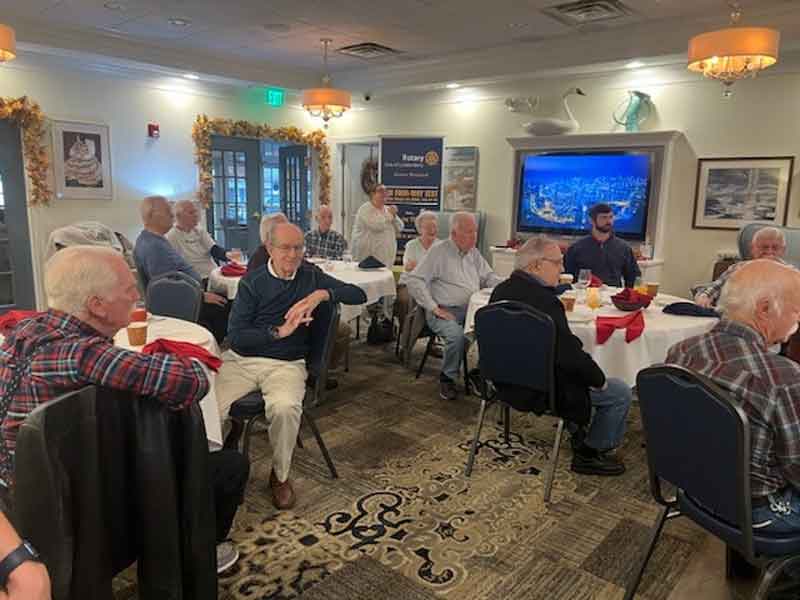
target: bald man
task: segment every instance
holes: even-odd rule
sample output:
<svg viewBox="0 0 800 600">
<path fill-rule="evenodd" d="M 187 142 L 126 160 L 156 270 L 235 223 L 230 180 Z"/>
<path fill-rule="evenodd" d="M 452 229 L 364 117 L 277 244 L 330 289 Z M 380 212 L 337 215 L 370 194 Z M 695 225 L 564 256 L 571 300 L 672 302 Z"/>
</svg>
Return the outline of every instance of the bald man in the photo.
<svg viewBox="0 0 800 600">
<path fill-rule="evenodd" d="M 181 200 L 175 204 L 175 224 L 166 234 L 167 239 L 181 256 L 196 270 L 203 280 L 207 280 L 211 271 L 217 266 L 217 261 L 222 262 L 228 261 L 226 250 L 220 246 L 216 242 L 207 231 L 197 228 L 200 221 L 200 210 L 195 202 L 191 200 Z"/>
<path fill-rule="evenodd" d="M 751 456 L 750 469 L 753 529 L 771 534 L 800 533 L 800 364 L 769 351 L 770 346 L 784 342 L 797 330 L 800 317 L 800 272 L 768 258 L 749 261 L 736 269 L 722 289 L 718 307 L 724 318 L 707 333 L 684 340 L 670 348 L 666 362 L 685 367 L 707 377 L 728 391 L 731 397 L 745 412 L 749 419 Z M 709 435 L 713 437 L 714 423 L 708 423 Z"/>
<path fill-rule="evenodd" d="M 305 234 L 306 255 L 310 257 L 321 257 L 333 260 L 341 260 L 343 254 L 347 248 L 347 242 L 341 234 L 331 229 L 333 220 L 333 213 L 331 209 L 328 205 L 321 205 L 316 215 L 318 227 Z"/>
</svg>

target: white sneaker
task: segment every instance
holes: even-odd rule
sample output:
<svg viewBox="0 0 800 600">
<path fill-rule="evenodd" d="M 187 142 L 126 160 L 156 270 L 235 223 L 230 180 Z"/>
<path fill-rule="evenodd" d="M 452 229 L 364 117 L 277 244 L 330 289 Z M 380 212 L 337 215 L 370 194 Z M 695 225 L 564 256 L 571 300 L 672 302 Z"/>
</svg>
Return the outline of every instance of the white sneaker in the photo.
<svg viewBox="0 0 800 600">
<path fill-rule="evenodd" d="M 240 557 L 239 552 L 234 543 L 228 541 L 220 543 L 216 546 L 217 566 L 217 574 L 224 572 L 236 563 Z"/>
</svg>

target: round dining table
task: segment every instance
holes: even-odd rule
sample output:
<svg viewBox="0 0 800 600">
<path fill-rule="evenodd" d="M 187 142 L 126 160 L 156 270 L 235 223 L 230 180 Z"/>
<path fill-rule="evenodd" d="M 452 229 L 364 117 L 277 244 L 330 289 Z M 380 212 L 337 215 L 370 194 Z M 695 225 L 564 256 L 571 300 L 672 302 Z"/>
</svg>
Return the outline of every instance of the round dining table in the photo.
<svg viewBox="0 0 800 600">
<path fill-rule="evenodd" d="M 567 313 L 570 329 L 581 341 L 586 352 L 590 354 L 607 376 L 621 379 L 632 387 L 636 385 L 636 376 L 640 370 L 664 361 L 671 346 L 689 337 L 707 332 L 719 321 L 715 318 L 671 315 L 663 313 L 663 307 L 669 303 L 688 300 L 665 294 L 659 294 L 647 309 L 643 309 L 645 325 L 642 335 L 628 343 L 625 339 L 625 329 L 614 330 L 610 338 L 602 344 L 598 344 L 595 319 L 599 316 L 620 317 L 632 314 L 616 309 L 609 298 L 620 290 L 613 288 L 601 290 L 602 305 L 599 309 L 591 310 L 583 304 L 576 305 L 574 311 Z M 492 290 L 488 288 L 474 293 L 471 297 L 465 321 L 465 333 L 473 336 L 475 312 L 488 303 Z"/>
</svg>

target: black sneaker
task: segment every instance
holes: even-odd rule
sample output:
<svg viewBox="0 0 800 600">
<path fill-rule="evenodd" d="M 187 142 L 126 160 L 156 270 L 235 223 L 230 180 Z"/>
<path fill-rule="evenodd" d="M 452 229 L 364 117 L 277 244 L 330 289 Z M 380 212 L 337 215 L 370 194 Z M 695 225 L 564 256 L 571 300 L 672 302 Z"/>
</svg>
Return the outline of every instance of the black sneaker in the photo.
<svg viewBox="0 0 800 600">
<path fill-rule="evenodd" d="M 574 453 L 571 465 L 571 470 L 576 473 L 588 475 L 609 476 L 618 476 L 625 472 L 625 465 L 615 457 L 608 454 L 599 453 L 591 458 L 580 453 Z"/>
<path fill-rule="evenodd" d="M 440 381 L 440 397 L 445 400 L 455 400 L 457 397 L 457 389 L 454 381 L 447 381 Z"/>
</svg>

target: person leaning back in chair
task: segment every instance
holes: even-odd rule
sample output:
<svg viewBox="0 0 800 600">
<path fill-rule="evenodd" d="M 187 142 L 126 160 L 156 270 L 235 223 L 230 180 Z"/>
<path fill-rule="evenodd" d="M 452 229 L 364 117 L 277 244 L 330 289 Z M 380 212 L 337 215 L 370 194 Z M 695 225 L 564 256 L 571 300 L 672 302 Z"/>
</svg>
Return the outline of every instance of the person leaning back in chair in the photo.
<svg viewBox="0 0 800 600">
<path fill-rule="evenodd" d="M 18 429 L 28 414 L 38 406 L 66 393 L 91 384 L 153 398 L 171 410 L 181 410 L 201 400 L 209 392 L 209 383 L 201 363 L 195 359 L 163 354 L 146 355 L 115 346 L 112 338 L 117 331 L 129 324 L 131 311 L 139 296 L 136 281 L 123 257 L 113 249 L 93 246 L 73 246 L 60 251 L 47 262 L 45 273 L 45 289 L 50 309 L 19 323 L 0 347 L 0 406 L 7 406 L 6 413 L 0 412 L 0 439 L 7 452 L 0 452 L 0 498 L 9 502 L 14 481 L 13 460 Z M 247 460 L 237 452 L 225 450 L 209 454 L 210 477 L 215 497 L 218 571 L 225 570 L 239 558 L 234 544 L 225 541 L 244 493 L 249 471 Z M 29 362 L 35 377 L 15 376 Z"/>
<path fill-rule="evenodd" d="M 800 271 L 772 260 L 760 259 L 746 262 L 731 275 L 721 293 L 719 307 L 723 317 L 709 332 L 686 339 L 670 348 L 665 363 L 684 367 L 706 377 L 729 392 L 730 398 L 744 410 L 749 419 L 751 458 L 750 469 L 753 529 L 759 532 L 780 534 L 800 531 L 800 364 L 769 351 L 769 347 L 786 340 L 797 330 L 800 319 Z M 713 432 L 715 423 L 708 423 L 709 432 Z"/>
<path fill-rule="evenodd" d="M 305 359 L 310 350 L 310 324 L 315 309 L 322 302 L 328 301 L 356 305 L 366 303 L 366 295 L 360 288 L 329 276 L 313 265 L 303 261 L 304 241 L 302 231 L 293 224 L 273 222 L 268 238 L 268 264 L 248 273 L 241 279 L 231 313 L 229 332 L 231 349 L 225 352 L 217 381 L 217 397 L 222 417 L 227 417 L 232 403 L 251 392 L 260 390 L 264 398 L 273 455 L 273 465 L 269 480 L 274 504 L 279 509 L 290 509 L 295 504 L 295 494 L 289 479 L 290 466 L 301 420 L 307 375 Z"/>
<path fill-rule="evenodd" d="M 555 359 L 557 404 L 559 415 L 567 421 L 567 427 L 572 433 L 573 457 L 571 467 L 575 473 L 612 476 L 624 473 L 624 464 L 608 452 L 621 444 L 625 429 L 627 416 L 632 399 L 631 389 L 624 381 L 606 377 L 590 355 L 583 351 L 581 342 L 570 330 L 563 305 L 557 297 L 555 287 L 558 283 L 563 264 L 563 258 L 558 243 L 543 237 L 534 237 L 527 241 L 516 254 L 515 268 L 509 279 L 496 287 L 489 301 L 511 300 L 522 302 L 548 315 L 555 325 Z M 588 432 L 583 426 L 589 422 Z"/>
</svg>

